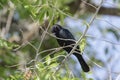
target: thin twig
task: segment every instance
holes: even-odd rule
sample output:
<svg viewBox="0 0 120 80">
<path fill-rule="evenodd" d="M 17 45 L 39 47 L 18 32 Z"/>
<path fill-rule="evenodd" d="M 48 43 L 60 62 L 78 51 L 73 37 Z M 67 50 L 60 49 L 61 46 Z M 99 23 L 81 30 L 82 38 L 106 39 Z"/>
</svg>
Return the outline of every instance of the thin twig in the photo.
<svg viewBox="0 0 120 80">
<path fill-rule="evenodd" d="M 112 76 L 111 69 L 108 65 L 108 72 L 107 70 L 108 74 L 108 80 L 112 80 Z"/>
<path fill-rule="evenodd" d="M 8 33 L 11 25 L 12 20 L 14 13 L 15 8 L 14 10 L 14 5 L 11 1 L 10 3 L 10 8 L 11 6 L 10 11 L 10 13 L 9 13 L 6 25 L 5 35 Z"/>
<path fill-rule="evenodd" d="M 82 2 L 94 8 L 95 9 L 97 9 L 97 7 L 92 4 L 85 2 L 87 1 L 82 0 Z"/>
</svg>

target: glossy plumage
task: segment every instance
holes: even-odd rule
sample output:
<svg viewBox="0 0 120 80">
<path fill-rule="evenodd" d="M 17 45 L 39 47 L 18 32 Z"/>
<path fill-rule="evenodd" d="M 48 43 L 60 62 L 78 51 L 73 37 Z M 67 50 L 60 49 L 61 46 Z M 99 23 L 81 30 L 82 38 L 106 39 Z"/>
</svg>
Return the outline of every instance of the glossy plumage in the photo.
<svg viewBox="0 0 120 80">
<path fill-rule="evenodd" d="M 52 34 L 53 32 L 56 37 L 57 37 L 57 41 L 60 46 L 65 47 L 63 48 L 66 52 L 70 53 L 70 52 L 74 46 L 76 42 L 75 43 L 75 38 L 74 37 L 69 30 L 65 29 L 59 25 L 57 24 L 55 24 L 52 28 Z M 73 54 L 74 55 L 75 55 L 80 63 L 83 71 L 86 72 L 88 72 L 90 70 L 89 66 L 88 66 L 80 53 L 79 47 L 78 45 Z"/>
</svg>

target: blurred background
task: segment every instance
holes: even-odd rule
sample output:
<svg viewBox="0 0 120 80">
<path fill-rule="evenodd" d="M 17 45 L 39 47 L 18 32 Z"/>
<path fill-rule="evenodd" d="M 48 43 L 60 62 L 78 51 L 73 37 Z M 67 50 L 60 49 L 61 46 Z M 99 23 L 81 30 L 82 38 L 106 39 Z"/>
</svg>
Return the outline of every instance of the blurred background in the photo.
<svg viewBox="0 0 120 80">
<path fill-rule="evenodd" d="M 0 0 L 0 80 L 56 80 L 120 80 L 120 0 Z M 88 28 L 87 32 L 82 40 L 80 44 L 81 48 L 82 48 L 83 56 L 89 65 L 92 70 L 88 73 L 84 73 L 81 69 L 79 63 L 76 58 L 72 55 L 66 60 L 62 66 L 59 65 L 65 57 L 67 55 L 66 52 L 59 47 L 53 34 L 51 34 L 51 30 L 52 26 L 57 23 L 61 25 L 66 29 L 70 30 L 77 40 L 85 33 L 85 29 Z M 59 71 L 57 69 L 60 67 Z"/>
</svg>

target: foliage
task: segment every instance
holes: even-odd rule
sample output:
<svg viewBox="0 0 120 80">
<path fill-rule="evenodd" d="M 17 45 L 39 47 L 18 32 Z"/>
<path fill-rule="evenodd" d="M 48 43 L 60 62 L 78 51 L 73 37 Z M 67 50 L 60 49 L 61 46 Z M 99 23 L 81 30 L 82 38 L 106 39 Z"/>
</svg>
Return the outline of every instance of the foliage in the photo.
<svg viewBox="0 0 120 80">
<path fill-rule="evenodd" d="M 19 0 L 21 1 L 17 0 L 12 0 L 12 2 L 16 5 L 17 9 L 19 12 L 21 16 L 21 17 L 25 18 L 27 17 L 31 17 L 35 20 L 39 20 L 41 24 L 42 23 L 46 20 L 46 19 L 50 21 L 51 19 L 52 23 L 50 24 L 55 23 L 56 23 L 59 18 L 62 22 L 64 18 L 67 14 L 66 14 L 68 11 L 69 10 L 67 6 L 64 5 L 69 2 L 71 1 L 65 0 L 57 0 L 59 1 L 55 0 L 32 0 L 34 1 L 28 0 Z"/>
<path fill-rule="evenodd" d="M 15 48 L 19 47 L 19 45 L 12 43 L 9 42 L 3 39 L 0 39 L 0 48 L 7 48 L 5 49 L 11 50 Z"/>
<path fill-rule="evenodd" d="M 71 59 L 66 61 L 58 71 L 57 70 L 61 62 L 65 57 L 65 51 L 61 51 L 61 49 L 58 45 L 55 39 L 53 38 L 54 36 L 49 33 L 49 29 L 53 24 L 58 23 L 64 25 L 65 19 L 67 17 L 75 16 L 76 21 L 76 17 L 79 12 L 75 12 L 74 14 L 71 14 L 70 10 L 70 6 L 68 6 L 69 3 L 77 1 L 78 0 L 0 0 L 0 80 L 81 80 L 93 80 L 92 78 L 88 78 L 89 76 L 88 77 L 85 72 L 80 71 L 75 68 L 73 68 L 73 63 L 74 65 L 75 61 Z M 86 45 L 90 48 L 88 51 L 88 56 L 90 52 L 92 55 L 90 58 L 91 62 L 90 63 L 91 68 L 95 68 L 94 64 L 99 64 L 102 66 L 96 65 L 100 67 L 106 65 L 100 60 L 96 60 L 94 56 L 95 56 L 94 53 L 96 53 L 96 49 L 95 51 L 91 46 L 92 45 L 86 41 L 88 37 L 84 37 L 79 44 L 80 46 L 81 52 L 84 52 Z M 108 33 L 112 33 L 118 41 L 120 40 L 119 33 L 119 28 L 116 30 L 112 28 L 107 28 L 106 30 L 98 29 L 102 32 L 101 34 L 105 32 L 108 34 Z M 9 22 L 10 21 L 9 17 L 12 11 L 13 9 L 15 14 L 12 15 L 12 17 L 10 27 L 10 28 L 7 33 L 7 34 L 1 37 L 2 33 L 4 33 L 4 30 L 6 26 Z M 87 26 L 87 28 L 90 28 L 90 25 L 85 21 L 87 20 L 83 21 L 83 26 Z M 84 18 L 84 19 L 89 17 L 88 13 L 84 14 L 79 18 Z M 106 53 L 110 52 L 109 51 L 108 46 L 105 47 L 107 48 L 103 51 Z M 35 23 L 38 22 L 39 24 L 37 28 L 31 23 Z M 39 35 L 34 34 L 30 33 L 33 32 L 37 33 L 37 31 L 39 31 Z M 76 69 L 77 73 L 72 72 L 72 69 Z M 46 21 L 48 21 L 48 22 L 47 26 L 44 26 Z M 91 42 L 91 43 L 95 43 L 93 37 Z M 84 34 L 81 32 L 77 34 L 80 35 Z M 17 18 L 15 18 L 17 13 L 18 14 Z M 87 2 L 94 1 L 95 0 L 91 0 Z M 117 0 L 113 0 L 114 2 L 116 1 L 117 3 Z M 33 34 L 30 37 L 29 34 Z M 24 39 L 22 40 L 21 38 L 25 38 L 25 41 Z M 17 39 L 17 40 L 12 39 L 14 38 Z M 112 58 L 108 59 L 110 61 L 111 59 Z M 91 74 L 92 73 L 87 73 L 87 74 Z M 83 11 L 80 12 L 84 12 L 84 9 Z M 19 40 L 18 42 L 16 41 Z"/>
<path fill-rule="evenodd" d="M 55 71 L 57 66 L 59 65 L 56 61 L 56 57 L 55 59 L 51 58 L 49 57 L 51 56 L 47 56 L 46 58 L 46 62 L 38 62 L 35 66 L 36 69 L 34 70 L 31 69 L 31 70 L 25 72 L 20 75 L 20 72 L 16 74 L 15 72 L 15 74 L 10 76 L 11 77 L 6 80 L 23 80 L 21 79 L 30 80 L 79 80 L 79 78 L 71 77 L 71 75 L 67 73 L 69 73 L 69 70 L 68 72 L 66 71 L 64 75 L 63 71 L 65 70 L 60 70 L 60 71 L 54 74 Z"/>
<path fill-rule="evenodd" d="M 15 54 L 11 51 L 19 46 L 13 43 L 11 43 L 3 39 L 0 39 L 0 58 L 1 62 L 0 65 L 1 63 L 0 68 L 0 72 L 1 76 L 0 79 L 1 77 L 6 78 L 7 75 L 8 77 L 8 75 L 13 73 L 13 70 L 17 69 L 15 68 L 17 67 L 9 67 L 18 63 L 18 61 L 19 61 L 17 56 L 15 55 L 17 54 Z"/>
</svg>

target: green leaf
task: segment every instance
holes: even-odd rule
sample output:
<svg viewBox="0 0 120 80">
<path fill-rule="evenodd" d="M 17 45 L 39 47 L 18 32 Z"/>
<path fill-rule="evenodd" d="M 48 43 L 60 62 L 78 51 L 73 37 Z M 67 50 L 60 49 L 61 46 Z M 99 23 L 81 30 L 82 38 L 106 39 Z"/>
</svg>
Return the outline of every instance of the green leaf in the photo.
<svg viewBox="0 0 120 80">
<path fill-rule="evenodd" d="M 10 50 L 18 47 L 20 46 L 14 43 L 10 43 L 9 41 L 2 39 L 0 39 L 0 48 L 3 48 L 10 49 Z"/>
<path fill-rule="evenodd" d="M 53 68 L 58 66 L 60 64 L 56 62 L 57 63 L 54 63 L 50 64 L 50 67 Z"/>
<path fill-rule="evenodd" d="M 48 66 L 51 62 L 51 60 L 50 56 L 46 56 L 46 63 Z"/>
<path fill-rule="evenodd" d="M 41 9 L 39 13 L 39 17 L 38 15 L 39 19 L 39 21 L 42 23 L 44 20 L 43 19 L 46 12 L 46 10 L 45 9 Z"/>
<path fill-rule="evenodd" d="M 81 54 L 84 50 L 86 45 L 86 38 L 83 38 L 80 43 L 80 45 L 79 43 Z"/>
<path fill-rule="evenodd" d="M 84 21 L 83 20 L 83 24 L 87 25 L 85 26 L 89 28 L 90 26 L 88 22 Z"/>
<path fill-rule="evenodd" d="M 60 14 L 60 20 L 62 25 L 64 23 L 64 19 L 66 17 L 62 14 Z"/>
</svg>

